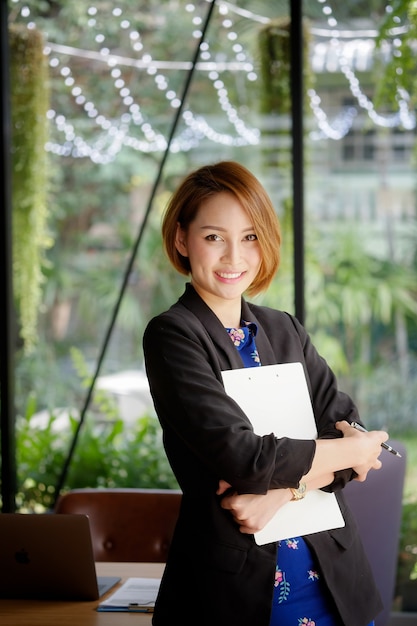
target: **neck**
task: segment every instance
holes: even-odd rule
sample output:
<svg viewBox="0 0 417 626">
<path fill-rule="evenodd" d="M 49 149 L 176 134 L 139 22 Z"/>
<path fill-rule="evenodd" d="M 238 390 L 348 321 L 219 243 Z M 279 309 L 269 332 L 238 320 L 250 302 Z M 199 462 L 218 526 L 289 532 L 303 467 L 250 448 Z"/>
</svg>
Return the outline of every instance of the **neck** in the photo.
<svg viewBox="0 0 417 626">
<path fill-rule="evenodd" d="M 219 304 L 221 305 L 215 307 L 211 307 L 213 311 L 219 319 L 224 327 L 229 328 L 238 328 L 241 323 L 241 302 L 235 303 L 225 301 Z"/>
<path fill-rule="evenodd" d="M 197 293 L 218 318 L 224 327 L 235 328 L 240 327 L 241 317 L 241 296 L 229 299 L 216 296 L 200 289 L 195 284 L 191 283 Z"/>
</svg>

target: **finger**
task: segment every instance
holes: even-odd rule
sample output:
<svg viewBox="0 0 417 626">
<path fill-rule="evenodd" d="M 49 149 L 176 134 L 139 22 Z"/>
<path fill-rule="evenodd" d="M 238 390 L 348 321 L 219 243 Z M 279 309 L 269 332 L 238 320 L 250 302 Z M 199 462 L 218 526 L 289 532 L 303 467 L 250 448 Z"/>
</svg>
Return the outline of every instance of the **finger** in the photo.
<svg viewBox="0 0 417 626">
<path fill-rule="evenodd" d="M 217 495 L 221 495 L 231 488 L 231 486 L 229 483 L 222 479 L 220 479 L 218 488 L 216 492 Z"/>
<path fill-rule="evenodd" d="M 381 432 L 383 435 L 382 442 L 386 442 L 388 440 L 389 436 L 389 434 L 385 431 L 381 431 Z"/>
<path fill-rule="evenodd" d="M 350 425 L 346 420 L 342 420 L 335 423 L 335 425 L 336 429 L 342 431 L 340 432 L 345 433 L 350 426 Z"/>
<path fill-rule="evenodd" d="M 222 499 L 220 503 L 220 504 L 223 509 L 231 511 L 236 517 L 240 513 L 238 512 L 242 510 L 236 504 L 235 498 L 232 494 L 231 496 L 227 496 Z"/>
<path fill-rule="evenodd" d="M 220 505 L 223 509 L 227 510 L 231 510 L 232 508 L 231 502 L 229 497 L 226 497 L 221 500 Z"/>
<path fill-rule="evenodd" d="M 239 529 L 241 533 L 246 534 L 253 534 L 262 530 L 263 526 L 253 523 L 252 525 L 247 519 L 244 523 L 240 524 L 239 525 Z"/>
<path fill-rule="evenodd" d="M 364 482 L 366 481 L 367 473 L 363 473 L 361 474 L 357 474 L 357 475 L 353 480 L 357 481 L 358 482 Z"/>
<path fill-rule="evenodd" d="M 244 526 L 240 526 L 239 529 L 242 534 L 254 534 L 255 531 L 252 529 L 248 527 Z"/>
</svg>

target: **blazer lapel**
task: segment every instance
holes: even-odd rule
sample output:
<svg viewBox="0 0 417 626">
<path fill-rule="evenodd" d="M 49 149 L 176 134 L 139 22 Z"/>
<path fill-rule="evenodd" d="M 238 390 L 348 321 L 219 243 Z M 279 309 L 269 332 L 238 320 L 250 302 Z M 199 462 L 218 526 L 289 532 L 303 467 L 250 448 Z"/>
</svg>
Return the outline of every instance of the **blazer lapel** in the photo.
<svg viewBox="0 0 417 626">
<path fill-rule="evenodd" d="M 238 352 L 229 338 L 225 329 L 219 319 L 197 293 L 190 283 L 186 283 L 186 290 L 179 300 L 184 306 L 196 316 L 215 345 L 219 356 L 220 364 L 222 370 L 241 368 L 243 367 L 243 363 Z"/>
<path fill-rule="evenodd" d="M 243 367 L 243 362 L 238 352 L 231 341 L 225 341 L 227 334 L 219 319 L 200 297 L 190 283 L 187 283 L 185 292 L 178 300 L 197 317 L 214 343 L 219 354 L 222 369 L 234 369 Z M 253 322 L 257 325 L 258 330 L 256 338 L 256 344 L 262 365 L 276 364 L 277 360 L 267 335 L 251 309 L 249 307 L 246 301 L 242 298 L 242 319 Z"/>
</svg>

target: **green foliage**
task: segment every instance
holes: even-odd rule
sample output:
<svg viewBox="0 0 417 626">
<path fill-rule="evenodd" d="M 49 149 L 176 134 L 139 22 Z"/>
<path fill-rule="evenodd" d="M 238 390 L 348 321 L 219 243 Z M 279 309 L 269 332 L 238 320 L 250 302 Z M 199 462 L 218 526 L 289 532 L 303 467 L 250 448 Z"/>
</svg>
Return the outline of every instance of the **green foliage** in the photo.
<svg viewBox="0 0 417 626">
<path fill-rule="evenodd" d="M 81 439 L 70 470 L 66 488 L 91 486 L 108 487 L 179 488 L 167 461 L 163 447 L 161 430 L 157 419 L 153 416 L 146 415 L 137 419 L 133 425 L 127 425 L 120 419 L 113 422 L 104 421 L 95 427 L 86 428 Z"/>
<path fill-rule="evenodd" d="M 61 438 L 61 434 L 56 428 L 58 416 L 51 413 L 44 424 L 34 426 L 34 416 L 36 409 L 36 401 L 34 397 L 29 397 L 26 414 L 17 420 L 17 443 L 16 458 L 18 470 L 18 491 L 16 501 L 20 510 L 32 510 L 36 512 L 48 508 L 52 501 L 53 497 L 57 468 L 61 467 L 64 461 L 65 448 L 68 437 Z"/>
<path fill-rule="evenodd" d="M 282 114 L 290 112 L 290 31 L 290 21 L 288 17 L 275 19 L 259 31 L 259 43 L 261 64 L 262 90 L 260 100 L 260 112 L 268 114 Z"/>
<path fill-rule="evenodd" d="M 268 166 L 283 170 L 291 168 L 292 158 L 288 145 L 289 116 L 291 111 L 291 48 L 290 41 L 291 19 L 287 16 L 272 19 L 269 23 L 260 29 L 258 36 L 261 82 L 260 80 L 259 111 L 268 118 L 267 128 L 263 132 L 267 147 L 263 149 L 265 160 Z M 312 75 L 308 59 L 310 40 L 310 36 L 307 21 L 303 25 L 303 46 L 304 90 L 305 94 L 312 81 Z M 304 107 L 308 104 L 305 98 Z"/>
<path fill-rule="evenodd" d="M 36 340 L 36 327 L 38 310 L 41 300 L 42 266 L 44 262 L 44 250 L 52 244 L 47 229 L 48 216 L 47 197 L 47 165 L 44 147 L 47 135 L 48 80 L 46 63 L 43 53 L 44 41 L 39 31 L 11 25 L 10 31 L 11 82 L 12 136 L 12 191 L 13 213 L 13 260 L 15 296 L 20 316 L 21 334 L 26 350 L 30 351 Z"/>
<path fill-rule="evenodd" d="M 415 383 L 417 368 L 417 362 L 411 361 L 408 375 L 404 375 L 400 366 L 393 363 L 383 364 L 374 368 L 366 377 L 366 383 L 361 386 L 358 392 L 357 397 L 364 418 L 368 427 L 376 429 L 388 429 L 392 436 L 402 436 L 406 433 L 412 432 L 415 428 L 417 399 L 417 387 Z"/>
<path fill-rule="evenodd" d="M 103 417 L 100 421 L 89 414 L 81 434 L 64 487 L 65 491 L 72 488 L 93 487 L 138 487 L 179 488 L 164 453 L 159 423 L 154 416 L 142 416 L 134 424 L 126 425 L 120 418 L 114 419 Z M 28 404 L 28 413 L 17 421 L 17 438 L 18 488 L 17 501 L 19 510 L 38 512 L 53 507 L 55 487 L 78 422 L 78 415 L 74 411 L 67 416 L 57 411 L 48 414 L 44 420 L 40 420 L 33 414 L 36 407 L 32 399 Z"/>
<path fill-rule="evenodd" d="M 378 102 L 384 102 L 398 107 L 398 94 L 401 90 L 405 90 L 411 98 L 410 108 L 412 109 L 416 106 L 417 98 L 417 63 L 415 51 L 415 44 L 417 37 L 417 3 L 413 0 L 396 0 L 391 3 L 390 12 L 386 11 L 385 19 L 381 26 L 377 42 L 377 47 L 382 47 L 385 41 L 390 44 L 392 52 L 390 60 L 382 69 L 382 79 L 378 80 L 378 87 L 376 98 Z M 381 68 L 377 68 L 379 72 L 381 78 Z"/>
<path fill-rule="evenodd" d="M 291 110 L 291 54 L 290 37 L 291 21 L 289 17 L 274 18 L 265 26 L 260 29 L 258 39 L 261 69 L 262 89 L 260 96 L 260 111 L 268 115 L 278 115 L 289 114 Z M 303 25 L 303 51 L 304 85 L 305 89 L 311 86 L 313 79 L 309 61 L 309 54 L 310 36 L 308 23 L 306 20 Z"/>
<path fill-rule="evenodd" d="M 86 415 L 63 489 L 90 487 L 107 487 L 178 488 L 164 452 L 161 429 L 155 415 L 138 416 L 136 422 L 127 424 L 120 417 L 115 403 L 109 394 L 102 390 L 97 390 L 94 395 L 94 401 Z M 25 414 L 18 417 L 17 426 L 18 508 L 22 511 L 41 511 L 53 507 L 55 495 L 55 488 L 79 423 L 79 412 L 75 409 L 47 411 L 38 414 L 36 400 L 33 394 L 28 401 Z M 81 352 L 73 348 L 72 353 L 73 363 L 83 386 L 86 390 L 91 383 L 91 377 Z"/>
</svg>

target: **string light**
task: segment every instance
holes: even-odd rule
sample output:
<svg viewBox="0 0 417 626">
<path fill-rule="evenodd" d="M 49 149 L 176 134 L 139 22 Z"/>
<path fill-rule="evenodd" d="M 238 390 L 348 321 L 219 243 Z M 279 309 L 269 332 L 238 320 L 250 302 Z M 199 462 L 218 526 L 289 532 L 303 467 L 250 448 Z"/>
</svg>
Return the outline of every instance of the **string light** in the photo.
<svg viewBox="0 0 417 626">
<path fill-rule="evenodd" d="M 100 29 L 98 10 L 94 7 L 89 7 L 87 11 L 89 26 L 94 33 L 94 40 L 101 45 L 100 54 L 107 57 L 115 88 L 119 93 L 120 101 L 130 111 L 123 116 L 125 122 L 110 121 L 104 114 L 100 114 L 98 108 L 85 97 L 82 86 L 76 84 L 70 69 L 66 66 L 59 71 L 65 78 L 65 85 L 72 87 L 71 93 L 76 104 L 84 109 L 87 115 L 106 133 L 106 137 L 99 137 L 96 141 L 88 143 L 75 135 L 73 126 L 61 116 L 51 115 L 50 118 L 59 132 L 64 134 L 65 142 L 61 145 L 57 142 L 47 143 L 47 149 L 57 154 L 68 155 L 72 141 L 74 148 L 71 153 L 74 158 L 87 156 L 96 162 L 107 163 L 125 146 L 144 152 L 162 151 L 166 148 L 166 139 L 153 128 L 151 121 L 144 118 L 139 104 L 135 102 L 122 76 L 122 72 L 117 62 L 105 45 L 106 37 Z M 172 151 L 176 152 L 189 150 L 197 146 L 203 138 L 223 145 L 234 146 L 242 146 L 259 143 L 259 130 L 247 128 L 230 101 L 227 90 L 218 73 L 211 71 L 208 76 L 216 92 L 219 104 L 237 134 L 222 133 L 212 128 L 204 117 L 193 114 L 188 107 L 184 109 L 183 118 L 186 127 L 172 143 Z M 166 98 L 172 108 L 178 108 L 181 103 L 175 91 L 169 85 L 169 81 L 166 75 L 156 70 L 151 55 L 143 52 L 142 61 L 147 65 L 147 73 L 152 76 L 158 90 L 165 93 Z M 143 50 L 140 33 L 130 28 L 129 20 L 124 19 L 122 9 L 117 8 L 112 11 L 115 17 L 121 18 L 120 27 L 129 32 L 129 42 L 134 52 Z M 251 63 L 247 60 L 242 47 L 238 45 L 235 49 L 235 57 L 240 66 L 246 73 L 248 81 L 256 81 L 256 74 Z M 214 68 L 219 65 L 212 59 L 208 43 L 203 43 L 200 57 L 207 63 L 211 62 Z M 202 21 L 200 17 L 195 15 L 195 6 L 190 4 L 185 7 L 188 13 L 193 14 L 192 25 L 199 26 Z M 233 20 L 223 20 L 223 26 L 229 29 L 228 41 L 234 42 L 238 36 L 230 30 L 233 25 Z M 142 141 L 129 134 L 130 127 L 139 127 L 145 137 Z M 58 68 L 59 60 L 55 55 L 50 61 L 51 67 Z M 46 54 L 50 54 L 52 49 L 58 47 L 50 45 L 45 50 Z M 193 36 L 199 38 L 201 33 L 194 29 Z M 227 14 L 227 9 L 222 9 L 222 15 Z"/>
<path fill-rule="evenodd" d="M 155 127 L 142 108 L 123 74 L 122 68 L 127 65 L 145 70 L 173 110 L 182 104 L 165 71 L 171 69 L 189 69 L 189 62 L 155 61 L 146 49 L 140 33 L 133 25 L 120 6 L 113 8 L 112 15 L 118 23 L 124 41 L 128 43 L 134 55 L 141 54 L 141 58 L 128 58 L 113 54 L 104 28 L 100 24 L 100 12 L 94 5 L 86 8 L 87 24 L 98 50 L 76 50 L 68 46 L 48 43 L 45 50 L 51 68 L 59 73 L 75 104 L 96 127 L 99 135 L 94 139 L 86 139 L 66 117 L 50 110 L 48 117 L 58 133 L 64 137 L 63 143 L 50 141 L 45 148 L 54 154 L 79 158 L 87 157 L 98 163 L 110 163 L 125 146 L 144 153 L 157 152 L 166 149 L 166 138 Z M 215 92 L 220 109 L 234 132 L 222 132 L 211 125 L 207 117 L 193 112 L 189 106 L 185 107 L 182 116 L 185 127 L 173 141 L 171 147 L 173 152 L 187 151 L 197 147 L 205 139 L 222 145 L 239 147 L 258 144 L 260 140 L 260 129 L 248 127 L 231 101 L 223 74 L 228 69 L 243 72 L 248 83 L 257 82 L 258 76 L 249 54 L 244 50 L 235 27 L 234 16 L 264 24 L 271 20 L 225 1 L 219 1 L 217 6 L 221 27 L 224 31 L 222 52 L 227 62 L 212 52 L 209 41 L 201 45 L 199 67 L 207 72 L 207 77 Z M 329 29 L 312 29 L 319 36 L 329 37 L 330 41 L 325 46 L 325 54 L 334 60 L 332 71 L 340 70 L 347 80 L 350 90 L 359 108 L 365 111 L 374 124 L 390 128 L 400 126 L 408 130 L 414 129 L 416 124 L 415 114 L 409 109 L 409 97 L 404 89 L 399 89 L 397 95 L 398 111 L 386 116 L 377 113 L 372 102 L 364 93 L 354 70 L 354 64 L 360 70 L 351 42 L 341 43 L 342 36 L 358 37 L 357 30 L 344 35 L 338 28 L 338 24 L 328 0 L 318 0 Z M 116 117 L 104 114 L 102 106 L 87 96 L 84 85 L 78 83 L 69 64 L 60 60 L 66 56 L 81 56 L 106 64 L 123 111 Z M 359 111 L 355 106 L 345 107 L 331 122 L 323 109 L 320 97 L 314 89 L 309 89 L 308 94 L 311 109 L 318 128 L 310 133 L 314 140 L 326 138 L 339 140 L 348 134 Z M 189 15 L 192 37 L 198 40 L 201 36 L 202 18 L 197 14 L 195 4 L 187 3 L 184 12 Z M 363 34 L 362 47 L 369 55 L 373 54 L 376 31 L 368 31 Z M 397 27 L 391 53 L 395 56 L 400 55 L 401 34 L 405 29 L 397 18 Z M 24 4 L 19 13 L 29 29 L 35 27 L 29 8 Z M 322 54 L 319 42 L 315 47 L 316 54 Z M 363 53 L 358 59 L 367 59 Z M 143 137 L 136 137 L 138 130 Z M 21 0 L 11 0 L 17 4 Z"/>
<path fill-rule="evenodd" d="M 360 82 L 353 69 L 353 55 L 349 55 L 349 47 L 341 44 L 339 33 L 335 30 L 338 26 L 337 20 L 334 18 L 332 10 L 328 4 L 324 4 L 322 10 L 329 26 L 333 31 L 330 43 L 331 48 L 335 53 L 338 63 L 334 70 L 340 69 L 348 82 L 350 91 L 357 102 L 360 108 L 364 110 L 375 125 L 387 128 L 394 128 L 400 126 L 407 130 L 413 130 L 416 125 L 416 116 L 408 107 L 409 96 L 404 89 L 398 89 L 396 97 L 400 110 L 389 115 L 380 115 L 375 109 L 374 105 L 360 87 Z M 347 108 L 343 115 L 334 121 L 332 125 L 328 122 L 327 116 L 320 105 L 320 99 L 314 89 L 310 89 L 308 93 L 310 100 L 310 106 L 321 132 L 313 131 L 310 136 L 315 140 L 325 137 L 332 139 L 340 139 L 348 133 L 356 115 L 352 107 Z M 394 42 L 394 48 L 401 43 L 397 38 Z M 373 41 L 370 47 L 374 50 L 375 46 Z M 318 0 L 322 4 L 327 0 Z M 396 22 L 399 23 L 399 17 Z"/>
<path fill-rule="evenodd" d="M 320 105 L 322 101 L 314 89 L 309 89 L 308 92 L 311 107 L 318 125 L 319 130 L 310 132 L 311 139 L 316 140 L 327 138 L 335 140 L 339 140 L 346 136 L 352 127 L 353 121 L 357 115 L 357 109 L 354 107 L 348 107 L 344 110 L 330 123 L 326 114 Z"/>
</svg>

